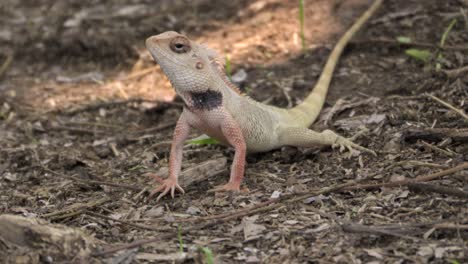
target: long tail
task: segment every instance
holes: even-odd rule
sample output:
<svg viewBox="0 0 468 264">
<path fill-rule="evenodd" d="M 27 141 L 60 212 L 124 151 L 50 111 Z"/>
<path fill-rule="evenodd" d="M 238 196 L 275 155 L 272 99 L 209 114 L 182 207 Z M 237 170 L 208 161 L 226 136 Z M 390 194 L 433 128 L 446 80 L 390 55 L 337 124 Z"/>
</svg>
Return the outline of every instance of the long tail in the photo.
<svg viewBox="0 0 468 264">
<path fill-rule="evenodd" d="M 326 63 L 318 81 L 312 91 L 303 102 L 295 107 L 288 110 L 289 114 L 297 121 L 298 125 L 305 127 L 309 127 L 316 119 L 322 109 L 332 76 L 337 63 L 346 45 L 353 36 L 374 13 L 382 3 L 384 0 L 376 0 L 359 18 L 345 34 L 341 37 L 331 53 Z"/>
</svg>

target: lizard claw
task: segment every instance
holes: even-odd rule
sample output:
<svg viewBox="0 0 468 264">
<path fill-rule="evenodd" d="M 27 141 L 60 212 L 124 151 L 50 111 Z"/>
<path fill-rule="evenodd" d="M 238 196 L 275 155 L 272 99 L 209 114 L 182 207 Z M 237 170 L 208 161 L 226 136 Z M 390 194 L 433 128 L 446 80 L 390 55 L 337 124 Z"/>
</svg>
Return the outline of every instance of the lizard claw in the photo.
<svg viewBox="0 0 468 264">
<path fill-rule="evenodd" d="M 185 192 L 182 187 L 178 184 L 177 179 L 170 178 L 170 177 L 166 179 L 163 179 L 156 175 L 152 173 L 148 173 L 147 175 L 153 178 L 153 179 L 161 184 L 160 186 L 156 188 L 150 193 L 149 198 L 152 198 L 156 193 L 161 192 L 159 195 L 156 199 L 157 202 L 163 197 L 170 192 L 172 198 L 174 198 L 176 189 L 183 194 L 185 193 Z"/>
<path fill-rule="evenodd" d="M 336 134 L 336 133 L 330 130 L 325 130 L 323 133 L 327 134 L 329 137 L 333 137 L 335 142 L 332 146 L 333 147 L 338 146 L 340 149 L 340 151 L 345 151 L 343 150 L 348 149 L 348 151 L 352 153 L 356 150 L 372 154 L 372 155 L 377 156 L 377 154 L 373 151 L 367 148 L 361 146 L 355 143 L 351 140 Z"/>
<path fill-rule="evenodd" d="M 352 153 L 356 150 L 357 150 L 371 154 L 374 156 L 378 156 L 377 155 L 374 151 L 367 148 L 361 146 L 355 143 L 350 140 L 343 137 L 339 136 L 335 144 L 336 145 L 340 147 L 340 151 L 342 151 L 346 149 L 350 152 Z"/>
</svg>

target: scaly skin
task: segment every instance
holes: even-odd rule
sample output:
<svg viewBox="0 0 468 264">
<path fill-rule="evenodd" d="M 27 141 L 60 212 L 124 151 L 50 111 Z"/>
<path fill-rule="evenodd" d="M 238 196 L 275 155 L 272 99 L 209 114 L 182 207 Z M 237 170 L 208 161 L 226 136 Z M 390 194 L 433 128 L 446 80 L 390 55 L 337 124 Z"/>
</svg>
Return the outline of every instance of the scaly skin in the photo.
<svg viewBox="0 0 468 264">
<path fill-rule="evenodd" d="M 244 173 L 246 152 L 262 152 L 278 148 L 285 145 L 301 147 L 310 147 L 320 145 L 336 145 L 350 150 L 355 149 L 376 155 L 373 151 L 358 145 L 328 129 L 322 132 L 316 132 L 308 128 L 314 121 L 319 114 L 324 103 L 333 72 L 344 48 L 351 38 L 372 15 L 384 0 L 376 0 L 371 6 L 340 39 L 333 50 L 316 85 L 304 102 L 291 109 L 284 109 L 262 104 L 242 95 L 239 91 L 227 78 L 222 70 L 222 66 L 217 60 L 217 55 L 211 50 L 190 40 L 183 35 L 170 31 L 146 39 L 146 47 L 167 76 L 175 90 L 185 103 L 184 109 L 176 125 L 171 149 L 169 165 L 169 178 L 162 180 L 156 177 L 161 185 L 152 192 L 151 196 L 159 192 L 158 200 L 170 192 L 173 198 L 176 189 L 183 193 L 183 189 L 178 184 L 178 177 L 181 167 L 183 145 L 189 134 L 192 127 L 197 129 L 227 145 L 234 147 L 235 151 L 229 182 L 222 186 L 216 187 L 214 191 L 239 191 Z"/>
</svg>

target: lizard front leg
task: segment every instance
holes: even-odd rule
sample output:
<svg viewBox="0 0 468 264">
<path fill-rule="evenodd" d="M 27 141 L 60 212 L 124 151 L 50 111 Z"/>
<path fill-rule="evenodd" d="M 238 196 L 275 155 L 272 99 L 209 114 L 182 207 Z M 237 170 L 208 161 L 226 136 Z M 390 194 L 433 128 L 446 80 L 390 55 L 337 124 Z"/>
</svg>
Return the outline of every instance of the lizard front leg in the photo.
<svg viewBox="0 0 468 264">
<path fill-rule="evenodd" d="M 287 145 L 299 147 L 311 147 L 319 145 L 339 146 L 342 148 L 347 148 L 350 152 L 354 149 L 372 154 L 372 155 L 376 156 L 375 152 L 359 145 L 346 138 L 343 137 L 330 130 L 325 130 L 322 132 L 316 132 L 312 130 L 307 128 L 297 127 L 292 127 L 290 128 L 286 128 L 281 131 L 279 137 L 280 143 L 283 145 Z"/>
<path fill-rule="evenodd" d="M 155 179 L 161 183 L 161 185 L 153 190 L 150 195 L 150 197 L 161 191 L 161 194 L 157 197 L 157 201 L 164 196 L 170 191 L 173 199 L 175 193 L 175 189 L 177 189 L 184 194 L 183 188 L 179 186 L 178 181 L 178 176 L 181 170 L 182 154 L 183 146 L 185 141 L 188 137 L 190 132 L 190 126 L 186 119 L 186 117 L 183 112 L 177 123 L 174 131 L 173 138 L 170 155 L 169 166 L 169 177 L 164 180 L 160 179 L 158 176 L 152 175 Z"/>
<path fill-rule="evenodd" d="M 233 162 L 231 168 L 230 178 L 228 183 L 224 185 L 216 187 L 210 191 L 240 191 L 240 186 L 244 176 L 246 153 L 246 143 L 240 127 L 238 123 L 232 117 L 229 113 L 225 113 L 225 117 L 221 126 L 221 130 L 228 143 L 235 148 L 235 153 Z"/>
</svg>

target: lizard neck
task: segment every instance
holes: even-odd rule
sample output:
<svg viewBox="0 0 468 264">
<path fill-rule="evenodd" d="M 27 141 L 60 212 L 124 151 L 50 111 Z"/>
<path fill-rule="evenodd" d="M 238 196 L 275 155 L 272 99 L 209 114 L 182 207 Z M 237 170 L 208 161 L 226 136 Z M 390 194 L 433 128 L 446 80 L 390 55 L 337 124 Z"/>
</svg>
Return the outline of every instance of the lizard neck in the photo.
<svg viewBox="0 0 468 264">
<path fill-rule="evenodd" d="M 205 89 L 207 90 L 192 91 L 186 92 L 181 95 L 185 103 L 185 107 L 189 110 L 193 112 L 204 111 L 211 111 L 216 109 L 222 106 L 224 98 L 223 94 L 219 91 L 215 89 Z"/>
<path fill-rule="evenodd" d="M 187 109 L 193 112 L 206 111 L 210 111 L 218 108 L 225 104 L 227 100 L 236 100 L 237 97 L 241 97 L 243 96 L 238 87 L 232 83 L 224 72 L 223 65 L 213 60 L 210 64 L 211 73 L 210 82 L 188 82 L 194 84 L 189 86 L 193 86 L 188 89 L 186 84 L 178 90 L 178 86 L 173 85 L 179 95 L 183 100 Z"/>
</svg>

